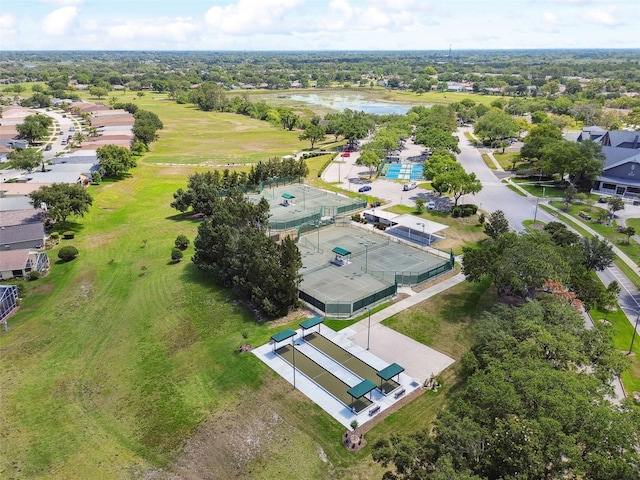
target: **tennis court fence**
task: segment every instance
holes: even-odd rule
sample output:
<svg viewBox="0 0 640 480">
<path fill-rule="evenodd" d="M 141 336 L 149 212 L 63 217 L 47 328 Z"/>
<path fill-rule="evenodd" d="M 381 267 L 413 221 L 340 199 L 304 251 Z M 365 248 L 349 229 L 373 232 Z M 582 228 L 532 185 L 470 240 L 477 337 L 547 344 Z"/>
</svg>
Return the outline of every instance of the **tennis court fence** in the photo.
<svg viewBox="0 0 640 480">
<path fill-rule="evenodd" d="M 392 297 L 397 294 L 397 284 L 392 284 L 378 291 L 363 297 L 356 300 L 340 301 L 333 301 L 325 302 L 313 296 L 311 293 L 299 290 L 299 298 L 310 305 L 311 305 L 328 316 L 343 318 L 347 318 L 369 306 L 373 305 Z"/>
<path fill-rule="evenodd" d="M 454 268 L 455 260 L 452 258 L 451 260 L 443 262 L 431 268 L 424 270 L 415 272 L 409 271 L 404 271 L 400 272 L 394 271 L 382 271 L 368 270 L 367 273 L 385 282 L 390 283 L 392 282 L 401 286 L 415 286 L 450 271 Z M 361 271 L 365 271 L 363 267 Z"/>
</svg>

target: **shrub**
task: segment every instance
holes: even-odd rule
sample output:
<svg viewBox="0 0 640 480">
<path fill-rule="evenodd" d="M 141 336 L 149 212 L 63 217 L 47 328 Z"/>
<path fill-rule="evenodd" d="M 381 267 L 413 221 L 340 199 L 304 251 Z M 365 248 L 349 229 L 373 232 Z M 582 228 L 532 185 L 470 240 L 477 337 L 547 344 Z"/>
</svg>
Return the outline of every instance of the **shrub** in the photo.
<svg viewBox="0 0 640 480">
<path fill-rule="evenodd" d="M 39 279 L 41 277 L 41 273 L 39 271 L 35 270 L 29 272 L 27 278 L 31 281 Z"/>
<path fill-rule="evenodd" d="M 75 233 L 72 231 L 65 231 L 63 234 L 63 238 L 66 239 L 72 239 L 75 237 Z"/>
<path fill-rule="evenodd" d="M 171 260 L 175 263 L 177 263 L 181 261 L 183 257 L 183 253 L 182 252 L 179 248 L 175 247 L 174 247 L 171 252 Z"/>
<path fill-rule="evenodd" d="M 478 209 L 478 206 L 474 204 L 463 204 L 459 206 L 462 210 L 468 212 L 467 215 L 461 215 L 463 216 L 467 216 L 476 214 Z"/>
<path fill-rule="evenodd" d="M 55 240 L 59 239 L 59 233 L 57 232 L 53 232 L 50 234 L 50 238 L 53 240 Z"/>
<path fill-rule="evenodd" d="M 453 218 L 457 218 L 461 216 L 461 211 L 460 207 L 454 207 L 452 210 L 452 216 Z"/>
<path fill-rule="evenodd" d="M 101 175 L 100 173 L 96 171 L 97 172 L 93 172 L 91 176 L 92 178 L 92 182 L 95 184 L 99 184 L 101 181 L 102 180 Z"/>
<path fill-rule="evenodd" d="M 186 235 L 181 234 L 176 238 L 175 243 L 175 247 L 182 251 L 186 250 L 189 246 L 190 242 Z"/>
<path fill-rule="evenodd" d="M 66 246 L 62 248 L 61 248 L 59 252 L 58 253 L 58 257 L 64 262 L 68 262 L 76 258 L 76 257 L 79 253 L 78 249 L 76 247 L 72 246 Z"/>
<path fill-rule="evenodd" d="M 481 213 L 479 216 L 478 221 L 480 225 L 483 225 L 485 223 L 486 217 L 484 213 Z"/>
</svg>

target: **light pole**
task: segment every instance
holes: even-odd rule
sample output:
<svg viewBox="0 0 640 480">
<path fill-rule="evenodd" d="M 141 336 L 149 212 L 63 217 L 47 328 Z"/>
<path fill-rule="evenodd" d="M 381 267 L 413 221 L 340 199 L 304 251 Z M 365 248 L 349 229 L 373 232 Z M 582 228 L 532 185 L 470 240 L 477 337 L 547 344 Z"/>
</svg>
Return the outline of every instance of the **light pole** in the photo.
<svg viewBox="0 0 640 480">
<path fill-rule="evenodd" d="M 425 224 L 422 222 L 417 222 L 417 226 L 418 225 L 422 226 L 423 236 L 423 240 L 422 242 L 424 246 L 424 240 L 425 228 Z"/>
<path fill-rule="evenodd" d="M 375 244 L 375 242 L 372 242 L 367 241 L 363 242 L 359 242 L 359 243 L 364 245 L 365 247 L 365 273 L 368 273 L 368 246 L 371 244 Z"/>
<path fill-rule="evenodd" d="M 296 387 L 296 375 L 295 356 L 295 334 L 292 338 L 293 362 L 293 388 L 295 391 Z"/>
<path fill-rule="evenodd" d="M 317 251 L 319 254 L 320 248 L 319 249 L 320 236 L 320 222 L 318 221 L 316 225 L 317 227 Z"/>
<path fill-rule="evenodd" d="M 636 318 L 634 327 L 630 346 L 627 355 L 631 355 L 637 331 L 639 325 L 640 317 L 640 310 L 630 309 L 625 307 L 621 307 L 625 310 L 631 311 L 635 313 L 636 313 Z"/>
<path fill-rule="evenodd" d="M 371 311 L 370 307 L 366 307 L 368 311 L 368 321 L 367 340 L 367 350 L 369 350 L 370 344 L 370 336 L 371 316 Z"/>
</svg>

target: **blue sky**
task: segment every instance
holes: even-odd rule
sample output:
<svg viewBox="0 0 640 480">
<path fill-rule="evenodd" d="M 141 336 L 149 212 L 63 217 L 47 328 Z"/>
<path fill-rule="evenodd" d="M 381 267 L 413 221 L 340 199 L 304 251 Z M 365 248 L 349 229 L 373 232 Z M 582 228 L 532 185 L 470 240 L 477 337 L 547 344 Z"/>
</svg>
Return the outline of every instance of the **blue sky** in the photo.
<svg viewBox="0 0 640 480">
<path fill-rule="evenodd" d="M 470 49 L 570 48 L 640 48 L 640 0 L 278 0 L 0 0 L 0 50 L 366 50 L 415 50 Z"/>
</svg>

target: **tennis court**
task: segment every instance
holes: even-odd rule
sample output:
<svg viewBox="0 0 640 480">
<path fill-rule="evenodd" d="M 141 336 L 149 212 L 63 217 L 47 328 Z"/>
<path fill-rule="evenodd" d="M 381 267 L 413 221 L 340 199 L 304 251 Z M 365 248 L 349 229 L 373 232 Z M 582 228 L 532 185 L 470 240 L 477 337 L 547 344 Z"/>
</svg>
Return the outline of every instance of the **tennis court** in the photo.
<svg viewBox="0 0 640 480">
<path fill-rule="evenodd" d="M 296 370 L 302 373 L 313 382 L 329 393 L 335 398 L 356 413 L 360 412 L 370 406 L 372 402 L 364 396 L 358 399 L 354 399 L 348 392 L 351 387 L 340 379 L 325 369 L 298 349 L 294 349 L 293 345 L 286 345 L 276 350 L 276 353 L 291 365 L 295 365 Z"/>
<path fill-rule="evenodd" d="M 378 371 L 360 359 L 330 340 L 318 333 L 314 332 L 305 336 L 304 340 L 361 378 L 369 380 L 384 392 L 385 395 L 391 392 L 400 386 L 395 380 L 380 381 L 383 380 L 377 375 Z"/>
<path fill-rule="evenodd" d="M 287 230 L 296 228 L 304 224 L 317 223 L 323 218 L 340 216 L 366 207 L 366 200 L 349 198 L 335 193 L 302 184 L 291 184 L 282 186 L 266 188 L 259 194 L 248 195 L 256 203 L 263 198 L 268 201 L 270 208 L 270 214 L 269 225 L 272 230 Z"/>
<path fill-rule="evenodd" d="M 417 181 L 424 179 L 424 164 L 419 164 L 391 163 L 386 171 L 385 176 L 388 179 L 411 180 Z"/>
</svg>

